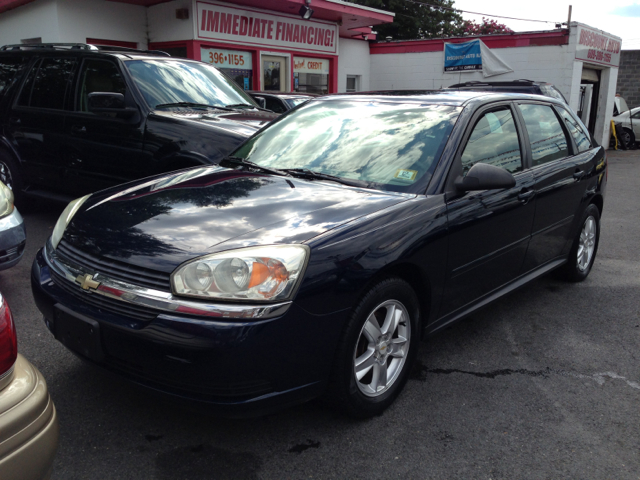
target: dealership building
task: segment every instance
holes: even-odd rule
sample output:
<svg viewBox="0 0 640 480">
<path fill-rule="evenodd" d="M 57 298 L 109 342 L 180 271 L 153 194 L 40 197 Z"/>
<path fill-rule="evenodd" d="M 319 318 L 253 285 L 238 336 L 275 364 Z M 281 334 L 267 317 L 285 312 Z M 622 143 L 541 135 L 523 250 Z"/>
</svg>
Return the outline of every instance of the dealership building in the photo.
<svg viewBox="0 0 640 480">
<path fill-rule="evenodd" d="M 466 81 L 502 81 L 526 79 L 553 83 L 583 119 L 598 142 L 607 146 L 620 58 L 620 38 L 583 24 L 572 22 L 569 27 L 555 30 L 479 37 L 483 45 L 483 64 L 471 70 L 445 69 L 447 45 L 468 42 L 471 38 L 462 38 L 398 41 L 377 38 L 375 26 L 393 21 L 394 14 L 340 0 L 157 0 L 0 0 L 0 45 L 38 43 L 88 43 L 144 49 L 161 49 L 173 55 L 211 63 L 224 71 L 246 90 L 297 91 L 319 93 L 398 89 L 435 89 Z M 489 56 L 493 63 L 502 66 L 497 70 L 489 67 Z"/>
</svg>

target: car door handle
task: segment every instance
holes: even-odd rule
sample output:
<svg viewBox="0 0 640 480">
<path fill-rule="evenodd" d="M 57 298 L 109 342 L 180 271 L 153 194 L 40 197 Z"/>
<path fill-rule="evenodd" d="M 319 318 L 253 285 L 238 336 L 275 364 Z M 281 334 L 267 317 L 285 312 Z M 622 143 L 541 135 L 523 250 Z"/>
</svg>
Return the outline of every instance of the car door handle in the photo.
<svg viewBox="0 0 640 480">
<path fill-rule="evenodd" d="M 518 196 L 518 200 L 524 204 L 528 203 L 531 198 L 535 195 L 535 190 L 522 189 Z"/>
<path fill-rule="evenodd" d="M 10 124 L 13 125 L 17 125 L 21 124 L 21 119 L 18 117 L 13 117 L 9 119 Z"/>
<path fill-rule="evenodd" d="M 85 134 L 86 132 L 87 131 L 85 126 L 75 125 L 74 124 L 71 128 L 71 130 L 73 133 L 80 134 Z"/>
<path fill-rule="evenodd" d="M 577 167 L 573 175 L 573 178 L 578 181 L 585 175 L 585 174 L 586 173 L 578 168 Z"/>
</svg>

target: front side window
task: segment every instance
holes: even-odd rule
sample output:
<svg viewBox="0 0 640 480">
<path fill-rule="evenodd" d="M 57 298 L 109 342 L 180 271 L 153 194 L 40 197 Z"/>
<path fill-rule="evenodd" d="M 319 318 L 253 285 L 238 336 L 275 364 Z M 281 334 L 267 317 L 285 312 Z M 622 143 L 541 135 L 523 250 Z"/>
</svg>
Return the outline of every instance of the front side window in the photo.
<svg viewBox="0 0 640 480">
<path fill-rule="evenodd" d="M 69 58 L 45 58 L 38 62 L 31 71 L 19 98 L 18 105 L 40 108 L 64 110 L 64 104 L 66 92 L 69 85 L 69 79 L 75 63 L 75 59 Z"/>
<path fill-rule="evenodd" d="M 83 112 L 89 112 L 88 105 L 88 94 L 97 92 L 106 93 L 116 93 L 125 94 L 126 88 L 125 82 L 121 74 L 116 65 L 109 61 L 103 60 L 86 60 L 84 64 L 80 75 L 79 96 L 76 109 Z"/>
<path fill-rule="evenodd" d="M 546 105 L 528 104 L 523 104 L 518 106 L 522 113 L 529 138 L 532 154 L 533 166 L 541 165 L 545 163 L 569 156 L 568 142 L 559 120 L 551 107 Z"/>
<path fill-rule="evenodd" d="M 522 156 L 517 132 L 511 110 L 507 107 L 486 113 L 477 122 L 469 139 L 461 158 L 464 176 L 475 163 L 486 163 L 503 168 L 511 173 L 522 171 Z"/>
<path fill-rule="evenodd" d="M 276 98 L 274 98 L 270 96 L 265 96 L 264 99 L 265 97 L 266 108 L 276 113 L 282 113 L 286 111 L 286 108 L 282 105 L 281 101 Z"/>
<path fill-rule="evenodd" d="M 591 148 L 591 145 L 588 136 L 584 132 L 578 121 L 563 108 L 558 108 L 558 109 L 567 129 L 573 137 L 577 147 L 578 152 L 582 152 Z"/>
<path fill-rule="evenodd" d="M 202 63 L 174 60 L 157 60 L 134 60 L 126 62 L 126 66 L 149 106 L 155 108 L 164 104 L 172 104 L 184 102 L 216 106 L 227 106 L 231 105 L 235 107 L 245 105 L 254 109 L 255 104 L 251 98 L 239 88 L 233 80 L 219 72 L 215 67 Z"/>
<path fill-rule="evenodd" d="M 460 110 L 456 107 L 437 105 L 422 105 L 372 101 L 339 99 L 315 101 L 307 103 L 273 123 L 253 137 L 232 154 L 263 166 L 281 169 L 304 169 L 356 181 L 366 187 L 390 191 L 409 192 L 423 192 L 429 181 Z"/>
</svg>

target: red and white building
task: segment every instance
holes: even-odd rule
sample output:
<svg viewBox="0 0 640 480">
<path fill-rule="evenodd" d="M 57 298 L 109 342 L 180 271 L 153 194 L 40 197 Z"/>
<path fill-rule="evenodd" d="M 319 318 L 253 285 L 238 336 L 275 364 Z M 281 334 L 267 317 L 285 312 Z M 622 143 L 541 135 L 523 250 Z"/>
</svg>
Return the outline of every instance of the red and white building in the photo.
<svg viewBox="0 0 640 480">
<path fill-rule="evenodd" d="M 211 63 L 224 70 L 243 88 L 257 90 L 304 91 L 319 93 L 397 89 L 435 89 L 466 81 L 530 79 L 554 84 L 588 125 L 598 142 L 607 145 L 620 57 L 620 38 L 574 21 L 568 29 L 479 37 L 513 71 L 488 78 L 480 71 L 444 73 L 444 43 L 467 42 L 470 38 L 402 41 L 376 39 L 376 25 L 392 22 L 395 14 L 338 0 L 0 0 L 0 44 L 45 42 L 110 44 L 145 49 L 161 49 L 172 54 Z M 310 19 L 303 19 L 300 12 L 305 7 L 314 10 Z"/>
</svg>

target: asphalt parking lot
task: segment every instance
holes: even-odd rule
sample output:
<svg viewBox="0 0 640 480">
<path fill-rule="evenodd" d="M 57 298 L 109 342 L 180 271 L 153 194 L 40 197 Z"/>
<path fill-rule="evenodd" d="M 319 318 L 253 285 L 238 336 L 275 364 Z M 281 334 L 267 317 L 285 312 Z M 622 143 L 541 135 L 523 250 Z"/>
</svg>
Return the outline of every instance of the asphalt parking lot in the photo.
<svg viewBox="0 0 640 480">
<path fill-rule="evenodd" d="M 37 202 L 22 212 L 28 227 L 27 255 L 17 267 L 0 273 L 0 289 L 12 308 L 17 323 L 19 351 L 43 372 L 59 413 L 61 437 L 52 479 L 203 479 L 330 478 L 511 479 L 640 479 L 640 226 L 640 151 L 609 152 L 609 175 L 598 255 L 591 275 L 581 284 L 565 284 L 548 275 L 422 344 L 418 364 L 402 395 L 384 415 L 367 421 L 352 421 L 314 401 L 261 419 L 224 420 L 170 401 L 85 365 L 51 337 L 32 299 L 29 281 L 31 263 L 37 250 L 43 245 L 64 205 Z"/>
</svg>

